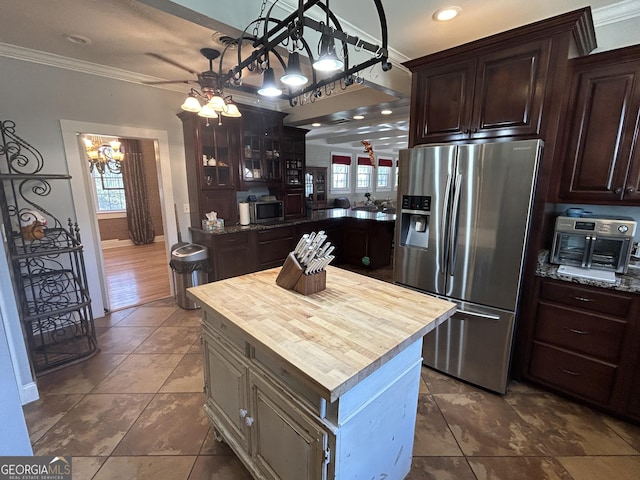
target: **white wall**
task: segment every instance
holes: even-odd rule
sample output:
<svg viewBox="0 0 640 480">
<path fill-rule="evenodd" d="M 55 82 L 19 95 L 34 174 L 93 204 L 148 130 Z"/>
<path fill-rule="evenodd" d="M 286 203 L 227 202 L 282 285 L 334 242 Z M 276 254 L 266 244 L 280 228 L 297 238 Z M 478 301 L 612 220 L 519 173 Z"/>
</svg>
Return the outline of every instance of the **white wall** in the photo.
<svg viewBox="0 0 640 480">
<path fill-rule="evenodd" d="M 13 120 L 16 124 L 16 133 L 40 151 L 44 159 L 46 173 L 69 173 L 61 129 L 61 120 L 125 126 L 158 130 L 167 132 L 174 201 L 179 205 L 188 203 L 182 123 L 177 116 L 183 95 L 176 92 L 41 65 L 8 58 L 0 57 L 0 70 L 2 74 L 2 87 L 0 91 L 0 120 Z M 6 312 L 10 312 L 5 319 L 13 338 L 8 339 L 10 344 L 19 345 L 15 349 L 18 354 L 15 363 L 18 372 L 29 372 L 28 359 L 19 347 L 23 342 L 12 285 L 3 278 L 0 287 L 0 304 L 6 305 Z M 54 183 L 49 208 L 65 225 L 67 216 L 75 217 L 69 182 Z M 188 233 L 189 217 L 178 208 L 184 240 L 191 240 Z M 32 388 L 32 380 L 30 373 L 25 373 L 19 386 L 22 390 Z M 0 271 L 7 272 L 9 267 L 4 254 L 0 258 Z M 95 268 L 96 259 L 85 256 L 87 270 Z M 80 223 L 80 233 L 89 232 L 92 226 Z M 102 316 L 102 312 L 93 312 L 96 317 Z"/>
</svg>

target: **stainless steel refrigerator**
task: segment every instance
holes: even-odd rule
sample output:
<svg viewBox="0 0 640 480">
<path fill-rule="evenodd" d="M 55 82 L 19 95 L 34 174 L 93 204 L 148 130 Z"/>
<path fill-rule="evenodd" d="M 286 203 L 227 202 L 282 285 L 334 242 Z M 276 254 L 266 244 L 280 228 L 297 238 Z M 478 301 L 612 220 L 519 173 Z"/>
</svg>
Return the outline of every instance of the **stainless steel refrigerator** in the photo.
<svg viewBox="0 0 640 480">
<path fill-rule="evenodd" d="M 541 139 L 468 145 L 428 145 L 400 151 L 398 196 L 399 206 L 396 223 L 394 262 L 394 282 L 453 301 L 459 306 L 456 314 L 425 336 L 423 347 L 423 364 L 496 392 L 506 393 L 513 334 L 538 166 L 543 144 Z"/>
</svg>

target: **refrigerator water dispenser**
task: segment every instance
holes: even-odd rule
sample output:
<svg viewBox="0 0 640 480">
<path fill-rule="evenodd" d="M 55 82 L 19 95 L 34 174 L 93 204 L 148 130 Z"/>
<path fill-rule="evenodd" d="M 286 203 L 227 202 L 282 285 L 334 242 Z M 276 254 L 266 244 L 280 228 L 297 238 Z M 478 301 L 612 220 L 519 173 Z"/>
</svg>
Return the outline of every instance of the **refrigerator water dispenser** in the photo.
<svg viewBox="0 0 640 480">
<path fill-rule="evenodd" d="M 428 249 L 430 213 L 430 197 L 420 196 L 403 196 L 403 200 L 401 214 L 401 224 L 400 222 L 401 234 L 401 246 Z"/>
</svg>

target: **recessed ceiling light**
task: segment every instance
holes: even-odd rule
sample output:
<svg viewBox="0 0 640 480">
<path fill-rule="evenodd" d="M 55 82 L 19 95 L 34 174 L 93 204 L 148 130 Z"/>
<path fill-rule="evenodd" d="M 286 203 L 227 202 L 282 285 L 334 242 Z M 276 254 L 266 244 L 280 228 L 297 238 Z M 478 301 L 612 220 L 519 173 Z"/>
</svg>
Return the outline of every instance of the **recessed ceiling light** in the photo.
<svg viewBox="0 0 640 480">
<path fill-rule="evenodd" d="M 316 123 L 312 123 L 312 127 L 320 127 L 321 125 L 321 123 L 315 122 Z"/>
<path fill-rule="evenodd" d="M 456 17 L 461 11 L 461 7 L 455 6 L 450 6 L 439 9 L 434 13 L 432 18 L 437 21 L 447 21 L 452 19 Z"/>
<path fill-rule="evenodd" d="M 364 115 L 354 115 L 353 118 L 355 120 L 361 120 L 365 118 Z"/>
<path fill-rule="evenodd" d="M 64 34 L 63 37 L 68 41 L 75 44 L 84 45 L 88 45 L 92 43 L 91 39 L 85 36 L 76 34 Z"/>
<path fill-rule="evenodd" d="M 389 109 L 385 109 L 381 111 L 381 114 L 384 115 L 390 115 L 392 112 L 393 111 Z"/>
</svg>

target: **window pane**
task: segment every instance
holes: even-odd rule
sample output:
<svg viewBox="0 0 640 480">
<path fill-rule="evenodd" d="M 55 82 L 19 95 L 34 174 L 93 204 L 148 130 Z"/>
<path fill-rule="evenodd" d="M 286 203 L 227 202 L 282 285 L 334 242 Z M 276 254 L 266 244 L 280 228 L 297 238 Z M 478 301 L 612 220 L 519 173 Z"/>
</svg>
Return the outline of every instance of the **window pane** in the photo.
<svg viewBox="0 0 640 480">
<path fill-rule="evenodd" d="M 332 167 L 332 189 L 349 189 L 349 165 L 333 164 Z"/>
<path fill-rule="evenodd" d="M 357 174 L 357 188 L 370 188 L 372 184 L 371 179 L 371 173 L 373 167 L 370 166 L 358 165 Z"/>
<path fill-rule="evenodd" d="M 390 188 L 390 183 L 391 167 L 383 166 L 378 167 L 377 186 L 379 188 Z"/>
<path fill-rule="evenodd" d="M 102 177 L 96 169 L 91 174 L 94 180 L 97 202 L 97 211 L 101 213 L 116 211 L 122 211 L 126 210 L 126 204 L 124 192 L 124 187 L 121 173 L 117 174 L 112 173 L 107 170 Z"/>
</svg>

